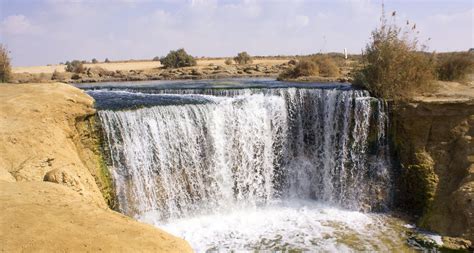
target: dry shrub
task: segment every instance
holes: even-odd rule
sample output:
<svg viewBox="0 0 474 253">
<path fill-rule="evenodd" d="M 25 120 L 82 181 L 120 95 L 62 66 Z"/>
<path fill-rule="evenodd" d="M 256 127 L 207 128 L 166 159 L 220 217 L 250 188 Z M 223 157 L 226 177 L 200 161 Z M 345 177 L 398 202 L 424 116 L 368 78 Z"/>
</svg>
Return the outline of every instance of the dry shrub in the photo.
<svg viewBox="0 0 474 253">
<path fill-rule="evenodd" d="M 310 60 L 304 59 L 302 59 L 296 64 L 294 68 L 287 69 L 287 70 L 283 72 L 278 76 L 278 80 L 292 79 L 297 78 L 303 76 L 311 76 L 318 75 L 319 71 L 319 68 L 317 64 Z"/>
<path fill-rule="evenodd" d="M 316 63 L 318 65 L 319 69 L 319 75 L 325 77 L 335 77 L 339 76 L 339 68 L 336 64 L 336 63 L 334 59 L 324 55 L 319 55 L 321 56 L 316 56 L 312 58 L 312 61 Z"/>
<path fill-rule="evenodd" d="M 86 70 L 84 67 L 83 62 L 78 60 L 74 60 L 71 62 L 66 62 L 66 66 L 65 68 L 66 72 L 70 72 L 75 73 L 77 74 L 82 73 Z"/>
<path fill-rule="evenodd" d="M 303 76 L 310 76 L 317 75 L 319 72 L 319 68 L 317 64 L 312 61 L 306 60 L 302 60 L 296 64 L 295 69 L 295 73 L 296 77 Z"/>
<path fill-rule="evenodd" d="M 61 81 L 61 82 L 66 80 L 67 78 L 67 77 L 66 73 L 59 72 L 55 70 L 52 75 L 51 78 L 51 80 Z"/>
<path fill-rule="evenodd" d="M 241 65 L 246 64 L 250 64 L 252 63 L 252 59 L 250 55 L 247 52 L 243 51 L 245 52 L 240 52 L 235 58 L 234 56 L 234 60 L 237 64 Z"/>
<path fill-rule="evenodd" d="M 227 65 L 232 65 L 233 63 L 232 59 L 228 58 L 227 58 L 224 63 Z"/>
<path fill-rule="evenodd" d="M 376 28 L 372 33 L 371 42 L 367 45 L 362 58 L 362 68 L 356 71 L 354 84 L 367 88 L 374 96 L 398 100 L 407 99 L 418 93 L 426 91 L 431 91 L 434 87 L 435 72 L 434 55 L 422 52 L 426 47 L 418 45 L 416 26 L 408 28 L 405 32 L 393 23 L 388 25 L 387 19 L 382 15 L 380 27 Z"/>
<path fill-rule="evenodd" d="M 107 76 L 111 76 L 115 73 L 112 71 L 110 71 L 103 68 L 101 67 L 95 66 L 93 67 L 88 69 L 87 72 L 88 76 L 92 76 L 97 75 L 100 77 Z"/>
<path fill-rule="evenodd" d="M 299 62 L 292 60 L 287 63 L 291 66 L 294 65 L 295 67 L 288 69 L 280 74 L 278 79 L 281 80 L 288 79 L 292 79 L 304 76 L 311 76 L 334 77 L 339 77 L 340 70 L 333 58 L 327 55 L 318 54 L 302 58 Z"/>
<path fill-rule="evenodd" d="M 438 60 L 437 71 L 439 80 L 452 81 L 457 80 L 462 81 L 466 78 L 467 74 L 472 73 L 474 65 L 474 55 L 470 53 L 452 53 L 448 54 L 444 54 L 438 55 Z"/>
<path fill-rule="evenodd" d="M 52 79 L 50 74 L 44 73 L 35 74 L 37 73 L 33 74 L 32 75 L 29 81 L 29 82 L 38 83 L 44 83 L 51 82 Z"/>
<path fill-rule="evenodd" d="M 8 55 L 8 51 L 6 47 L 1 44 L 0 45 L 0 82 L 6 82 L 10 81 L 12 75 L 11 74 L 11 70 L 10 59 Z"/>
</svg>

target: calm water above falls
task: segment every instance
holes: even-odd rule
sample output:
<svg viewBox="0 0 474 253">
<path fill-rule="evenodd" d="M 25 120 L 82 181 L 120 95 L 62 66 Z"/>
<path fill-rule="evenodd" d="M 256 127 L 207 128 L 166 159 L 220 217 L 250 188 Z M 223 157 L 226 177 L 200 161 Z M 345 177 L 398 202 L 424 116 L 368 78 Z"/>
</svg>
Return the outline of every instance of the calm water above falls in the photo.
<svg viewBox="0 0 474 253">
<path fill-rule="evenodd" d="M 129 84 L 81 85 L 96 99 L 111 158 L 111 169 L 115 182 L 120 211 L 139 220 L 156 225 L 189 241 L 197 251 L 216 250 L 275 250 L 346 251 L 403 249 L 404 244 L 400 223 L 386 215 L 372 211 L 389 211 L 392 191 L 392 175 L 386 135 L 387 119 L 383 102 L 373 98 L 365 91 L 352 89 L 345 85 L 288 84 L 269 80 L 252 80 L 238 79 L 223 81 L 153 82 L 137 85 Z"/>
</svg>

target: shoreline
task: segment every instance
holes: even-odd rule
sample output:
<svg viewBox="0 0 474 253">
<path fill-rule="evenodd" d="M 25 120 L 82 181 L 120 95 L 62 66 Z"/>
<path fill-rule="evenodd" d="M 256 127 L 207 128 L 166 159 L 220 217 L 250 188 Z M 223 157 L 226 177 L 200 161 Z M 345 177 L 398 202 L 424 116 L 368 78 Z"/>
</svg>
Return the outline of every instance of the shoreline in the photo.
<svg viewBox="0 0 474 253">
<path fill-rule="evenodd" d="M 214 61 L 198 61 L 196 66 L 176 68 L 164 68 L 160 66 L 151 67 L 141 62 L 134 65 L 130 62 L 122 63 L 100 64 L 87 64 L 84 72 L 80 73 L 65 72 L 64 70 L 57 71 L 57 65 L 54 72 L 44 70 L 45 66 L 38 66 L 37 69 L 31 69 L 30 72 L 15 72 L 13 78 L 12 83 L 43 83 L 60 82 L 72 84 L 77 83 L 123 82 L 140 81 L 169 80 L 203 80 L 207 79 L 212 80 L 230 78 L 273 78 L 278 79 L 279 74 L 293 67 L 290 61 L 285 59 L 273 60 L 255 60 L 255 63 L 242 65 L 236 64 L 226 65 L 221 59 Z M 327 77 L 311 76 L 292 79 L 279 80 L 289 82 L 337 82 L 341 83 L 350 82 L 351 78 L 346 74 L 335 77 Z"/>
</svg>

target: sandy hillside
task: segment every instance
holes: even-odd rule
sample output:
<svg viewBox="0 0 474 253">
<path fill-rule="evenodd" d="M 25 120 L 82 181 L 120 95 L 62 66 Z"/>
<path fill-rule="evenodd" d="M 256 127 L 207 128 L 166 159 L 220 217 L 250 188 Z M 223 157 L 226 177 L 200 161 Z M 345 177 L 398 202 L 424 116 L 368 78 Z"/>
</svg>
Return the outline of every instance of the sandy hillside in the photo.
<svg viewBox="0 0 474 253">
<path fill-rule="evenodd" d="M 110 210 L 98 208 L 86 202 L 75 192 L 61 185 L 44 182 L 12 183 L 0 181 L 0 237 L 2 241 L 0 245 L 0 251 L 5 252 L 191 252 L 189 246 L 181 239 L 174 237 L 151 226 L 137 222 L 125 216 Z"/>
<path fill-rule="evenodd" d="M 155 68 L 162 66 L 159 62 L 155 61 L 131 61 L 129 62 L 115 62 L 105 63 L 89 64 L 85 64 L 85 67 L 89 68 L 94 67 L 100 67 L 112 71 L 120 70 L 124 71 L 133 70 L 143 70 Z M 12 69 L 13 73 L 28 73 L 32 74 L 47 73 L 53 73 L 54 71 L 63 72 L 65 71 L 65 65 L 58 65 L 42 66 L 20 67 L 13 67 Z M 225 65 L 225 57 L 220 59 L 197 59 L 197 66 L 208 66 L 209 64 L 220 65 Z M 252 61 L 255 64 L 263 64 L 274 65 L 283 63 L 288 62 L 288 59 L 256 59 Z"/>
<path fill-rule="evenodd" d="M 455 102 L 453 101 L 459 102 L 463 101 L 467 102 L 469 101 L 472 103 L 474 100 L 474 81 L 471 77 L 471 79 L 467 81 L 462 83 L 458 82 L 437 81 L 437 87 L 435 92 L 429 92 L 425 94 L 415 97 L 415 100 L 419 101 L 430 102 L 444 102 L 442 101 L 451 102 Z"/>
<path fill-rule="evenodd" d="M 65 84 L 54 83 L 50 84 L 0 84 L 0 252 L 98 252 L 191 252 L 190 247 L 185 241 L 148 225 L 142 224 L 109 209 L 105 203 L 97 179 L 98 166 L 93 152 L 81 143 L 88 138 L 88 134 L 81 133 L 78 129 L 78 125 L 95 112 L 93 108 L 93 99 L 80 90 Z"/>
</svg>

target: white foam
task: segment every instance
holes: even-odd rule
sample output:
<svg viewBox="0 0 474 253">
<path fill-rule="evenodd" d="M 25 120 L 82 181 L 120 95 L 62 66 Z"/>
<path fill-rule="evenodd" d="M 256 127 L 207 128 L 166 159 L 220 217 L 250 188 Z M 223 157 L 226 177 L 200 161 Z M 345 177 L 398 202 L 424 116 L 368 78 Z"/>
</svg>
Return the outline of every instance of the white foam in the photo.
<svg viewBox="0 0 474 253">
<path fill-rule="evenodd" d="M 173 234 L 181 237 L 188 241 L 196 252 L 204 252 L 210 250 L 224 251 L 235 250 L 240 251 L 267 250 L 285 250 L 294 249 L 314 251 L 335 252 L 369 251 L 388 250 L 393 247 L 403 247 L 403 241 L 395 230 L 388 228 L 383 216 L 339 209 L 315 202 L 307 201 L 292 201 L 259 208 L 250 208 L 188 218 L 176 219 L 163 224 L 152 218 L 157 216 L 153 214 L 140 216 L 139 220 L 153 224 Z"/>
</svg>

